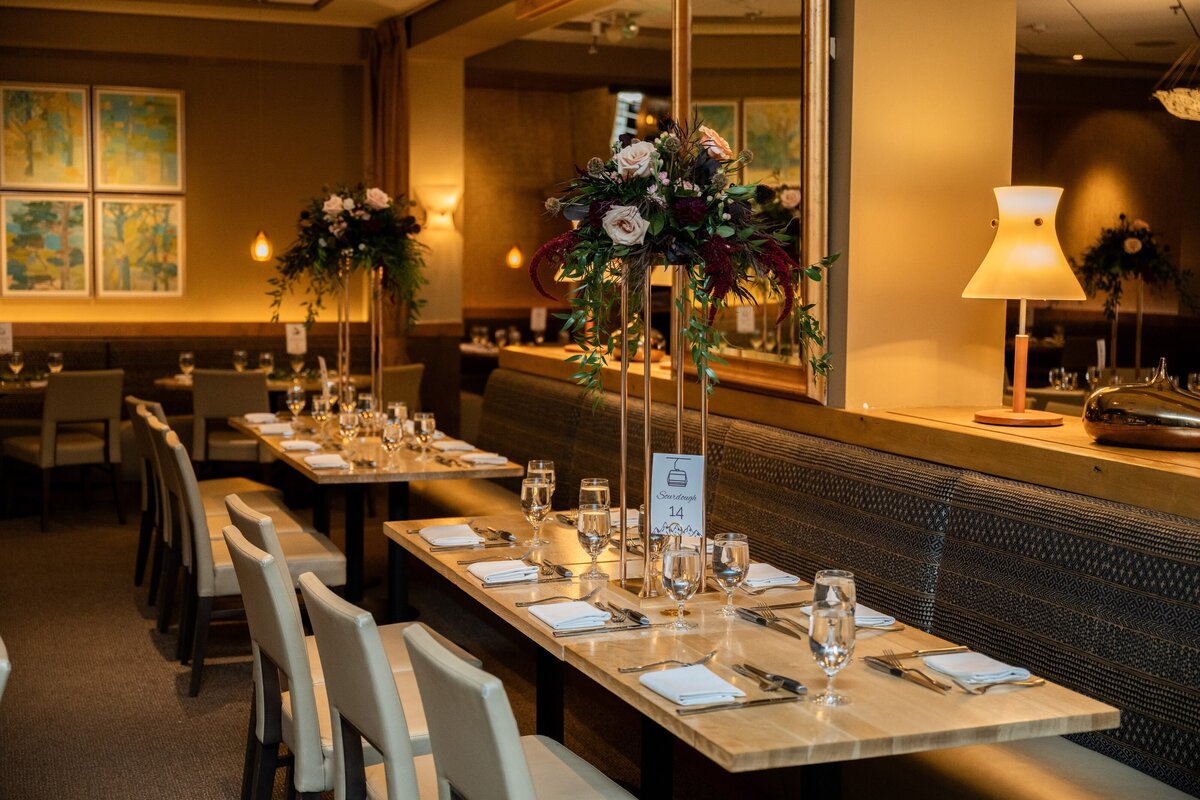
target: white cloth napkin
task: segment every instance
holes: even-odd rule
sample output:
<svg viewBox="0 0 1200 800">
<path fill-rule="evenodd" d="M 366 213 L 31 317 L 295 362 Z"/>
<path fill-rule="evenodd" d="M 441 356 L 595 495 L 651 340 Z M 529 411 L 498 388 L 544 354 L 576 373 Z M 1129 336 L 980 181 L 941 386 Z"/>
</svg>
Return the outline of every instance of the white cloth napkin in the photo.
<svg viewBox="0 0 1200 800">
<path fill-rule="evenodd" d="M 761 588 L 775 586 L 789 586 L 801 584 L 800 578 L 777 568 L 770 564 L 760 562 L 750 564 L 744 584 L 750 588 Z"/>
<path fill-rule="evenodd" d="M 476 449 L 473 445 L 461 440 L 447 438 L 439 441 L 433 441 L 430 446 L 435 449 L 445 452 L 450 451 L 471 451 Z"/>
<path fill-rule="evenodd" d="M 322 446 L 318 443 L 310 440 L 301 440 L 296 440 L 281 442 L 281 448 L 285 451 L 313 451 L 320 450 Z"/>
<path fill-rule="evenodd" d="M 244 415 L 244 420 L 249 424 L 265 424 L 278 422 L 276 414 L 269 412 L 252 412 Z"/>
<path fill-rule="evenodd" d="M 733 701 L 737 698 L 745 696 L 745 692 L 716 675 L 703 665 L 693 665 L 643 674 L 639 679 L 642 684 L 656 693 L 680 705 L 700 705 Z"/>
<path fill-rule="evenodd" d="M 502 465 L 507 463 L 507 458 L 496 453 L 488 452 L 472 452 L 458 456 L 459 460 L 467 463 L 483 465 Z"/>
<path fill-rule="evenodd" d="M 639 520 L 639 511 L 636 509 L 626 509 L 626 521 L 627 527 L 637 527 Z M 620 524 L 620 508 L 610 510 L 610 525 L 617 526 Z"/>
<path fill-rule="evenodd" d="M 447 435 L 442 431 L 436 429 L 432 437 L 431 441 L 439 441 L 445 439 Z"/>
<path fill-rule="evenodd" d="M 537 579 L 538 567 L 530 565 L 523 561 L 517 560 L 504 560 L 474 563 L 468 566 L 468 571 L 486 585 L 493 585 Z"/>
<path fill-rule="evenodd" d="M 258 430 L 261 435 L 268 436 L 276 435 L 279 436 L 292 436 L 294 433 L 290 422 L 273 422 L 258 425 Z"/>
<path fill-rule="evenodd" d="M 581 600 L 561 603 L 551 603 L 529 607 L 529 612 L 535 617 L 555 630 L 570 630 L 601 627 L 613 617 L 610 613 L 601 611 L 590 603 Z"/>
<path fill-rule="evenodd" d="M 449 546 L 469 546 L 481 543 L 485 540 L 476 533 L 469 525 L 463 524 L 431 526 L 420 529 L 419 535 L 432 546 L 444 547 Z"/>
<path fill-rule="evenodd" d="M 929 668 L 968 683 L 991 683 L 999 681 L 1028 679 L 1032 675 L 1028 670 L 1006 664 L 981 653 L 964 652 L 924 657 L 923 661 Z"/>
<path fill-rule="evenodd" d="M 304 462 L 314 469 L 345 469 L 350 467 L 349 463 L 344 460 L 341 455 L 335 453 L 333 454 L 310 455 L 304 457 Z"/>
<path fill-rule="evenodd" d="M 857 627 L 888 627 L 896 623 L 896 618 L 874 610 L 861 604 L 856 604 L 855 613 L 855 622 Z M 805 606 L 799 609 L 806 616 L 811 616 L 811 606 Z"/>
</svg>

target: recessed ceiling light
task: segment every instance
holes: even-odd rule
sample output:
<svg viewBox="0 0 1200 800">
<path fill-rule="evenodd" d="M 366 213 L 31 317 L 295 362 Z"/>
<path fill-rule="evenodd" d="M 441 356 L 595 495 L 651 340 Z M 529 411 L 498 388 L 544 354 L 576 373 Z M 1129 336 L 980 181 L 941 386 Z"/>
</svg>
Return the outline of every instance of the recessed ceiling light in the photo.
<svg viewBox="0 0 1200 800">
<path fill-rule="evenodd" d="M 1072 55 L 1072 60 L 1077 61 L 1081 61 L 1084 59 L 1084 55 L 1080 53 L 1076 53 Z"/>
</svg>

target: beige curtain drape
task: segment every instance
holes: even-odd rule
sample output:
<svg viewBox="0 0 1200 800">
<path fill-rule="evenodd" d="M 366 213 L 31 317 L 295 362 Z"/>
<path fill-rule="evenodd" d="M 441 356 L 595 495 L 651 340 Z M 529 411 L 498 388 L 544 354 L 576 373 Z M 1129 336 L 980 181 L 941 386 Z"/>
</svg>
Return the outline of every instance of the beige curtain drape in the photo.
<svg viewBox="0 0 1200 800">
<path fill-rule="evenodd" d="M 408 195 L 409 119 L 409 101 L 407 87 L 407 35 L 404 17 L 395 17 L 381 23 L 376 29 L 371 42 L 369 57 L 373 130 L 373 167 L 375 183 L 392 196 Z M 408 363 L 408 333 L 409 311 L 406 303 L 395 305 L 385 302 L 383 355 L 385 364 Z"/>
</svg>

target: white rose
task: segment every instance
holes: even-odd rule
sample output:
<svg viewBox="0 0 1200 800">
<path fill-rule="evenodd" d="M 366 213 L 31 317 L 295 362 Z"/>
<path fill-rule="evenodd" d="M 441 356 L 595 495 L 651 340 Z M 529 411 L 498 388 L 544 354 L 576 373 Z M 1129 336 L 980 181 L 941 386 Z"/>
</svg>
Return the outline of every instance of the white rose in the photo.
<svg viewBox="0 0 1200 800">
<path fill-rule="evenodd" d="M 1129 237 L 1124 240 L 1124 249 L 1126 253 L 1131 255 L 1139 253 L 1143 246 L 1142 241 L 1136 237 Z"/>
<path fill-rule="evenodd" d="M 802 198 L 801 192 L 797 189 L 793 188 L 787 188 L 780 191 L 778 196 L 781 207 L 789 209 L 794 209 L 798 207 Z"/>
<path fill-rule="evenodd" d="M 702 125 L 698 129 L 700 146 L 704 147 L 713 158 L 720 160 L 729 160 L 733 158 L 733 153 L 727 141 L 717 131 Z"/>
<path fill-rule="evenodd" d="M 1144 232 L 1149 231 L 1150 227 L 1146 221 L 1139 219 L 1135 219 L 1131 224 L 1131 229 L 1136 232 Z"/>
<path fill-rule="evenodd" d="M 327 217 L 332 218 L 340 214 L 343 209 L 343 199 L 336 195 L 331 195 L 324 203 L 322 209 Z"/>
<path fill-rule="evenodd" d="M 655 170 L 656 152 L 654 145 L 648 142 L 641 141 L 633 143 L 619 151 L 614 159 L 621 177 L 626 180 L 637 177 L 643 177 L 653 174 Z"/>
<path fill-rule="evenodd" d="M 626 206 L 614 205 L 605 214 L 602 221 L 602 226 L 613 242 L 619 245 L 629 245 L 642 244 L 649 224 L 633 206 Z"/>
<path fill-rule="evenodd" d="M 391 198 L 383 191 L 376 187 L 367 189 L 365 196 L 365 204 L 369 209 L 379 211 L 389 206 L 391 202 Z"/>
<path fill-rule="evenodd" d="M 355 208 L 355 204 L 354 200 L 350 197 L 345 197 L 342 202 L 343 209 L 347 211 L 351 211 Z"/>
</svg>

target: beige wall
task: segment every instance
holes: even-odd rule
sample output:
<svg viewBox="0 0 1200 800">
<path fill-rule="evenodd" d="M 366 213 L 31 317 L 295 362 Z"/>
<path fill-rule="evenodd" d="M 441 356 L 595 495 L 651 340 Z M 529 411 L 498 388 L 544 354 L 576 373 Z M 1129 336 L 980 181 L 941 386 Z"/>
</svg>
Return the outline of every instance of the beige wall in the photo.
<svg viewBox="0 0 1200 800">
<path fill-rule="evenodd" d="M 174 55 L 143 55 L 127 52 L 130 43 L 121 33 L 121 21 L 133 19 L 146 26 L 148 18 L 101 15 L 66 15 L 34 18 L 79 23 L 41 32 L 27 28 L 29 40 L 62 49 L 24 50 L 9 46 L 18 41 L 5 10 L 1 10 L 0 77 L 5 80 L 177 88 L 185 91 L 186 249 L 186 284 L 184 298 L 170 299 L 44 301 L 0 299 L 0 319 L 15 321 L 267 321 L 270 311 L 265 293 L 272 266 L 251 261 L 248 248 L 257 228 L 266 227 L 279 253 L 293 239 L 299 207 L 325 184 L 359 181 L 364 173 L 363 121 L 364 117 L 363 70 L 361 64 L 266 62 L 262 68 L 262 138 L 259 134 L 258 65 L 244 33 L 250 26 L 174 20 L 153 23 L 179 47 L 190 47 L 206 56 L 224 52 L 230 57 L 192 57 L 178 50 Z M 295 26 L 265 26 L 268 53 L 282 48 Z M 330 51 L 344 52 L 348 33 L 329 33 Z M 303 30 L 304 42 L 319 45 L 323 28 Z M 287 306 L 284 319 L 302 318 L 298 304 Z M 237 30 L 238 36 L 221 43 L 220 32 Z"/>
<path fill-rule="evenodd" d="M 840 384 L 830 400 L 845 407 L 984 404 L 1000 402 L 1004 336 L 1003 301 L 962 300 L 961 292 L 989 248 L 992 235 L 988 222 L 996 214 L 991 188 L 1010 183 L 1016 0 L 964 4 L 958 0 L 859 0 L 854 4 L 851 116 L 849 130 L 838 129 L 833 148 L 849 148 L 847 184 L 834 189 L 842 195 L 845 237 L 830 247 L 844 253 L 836 280 L 845 281 L 845 305 L 830 312 L 845 315 L 844 352 L 834 351 Z"/>
</svg>

